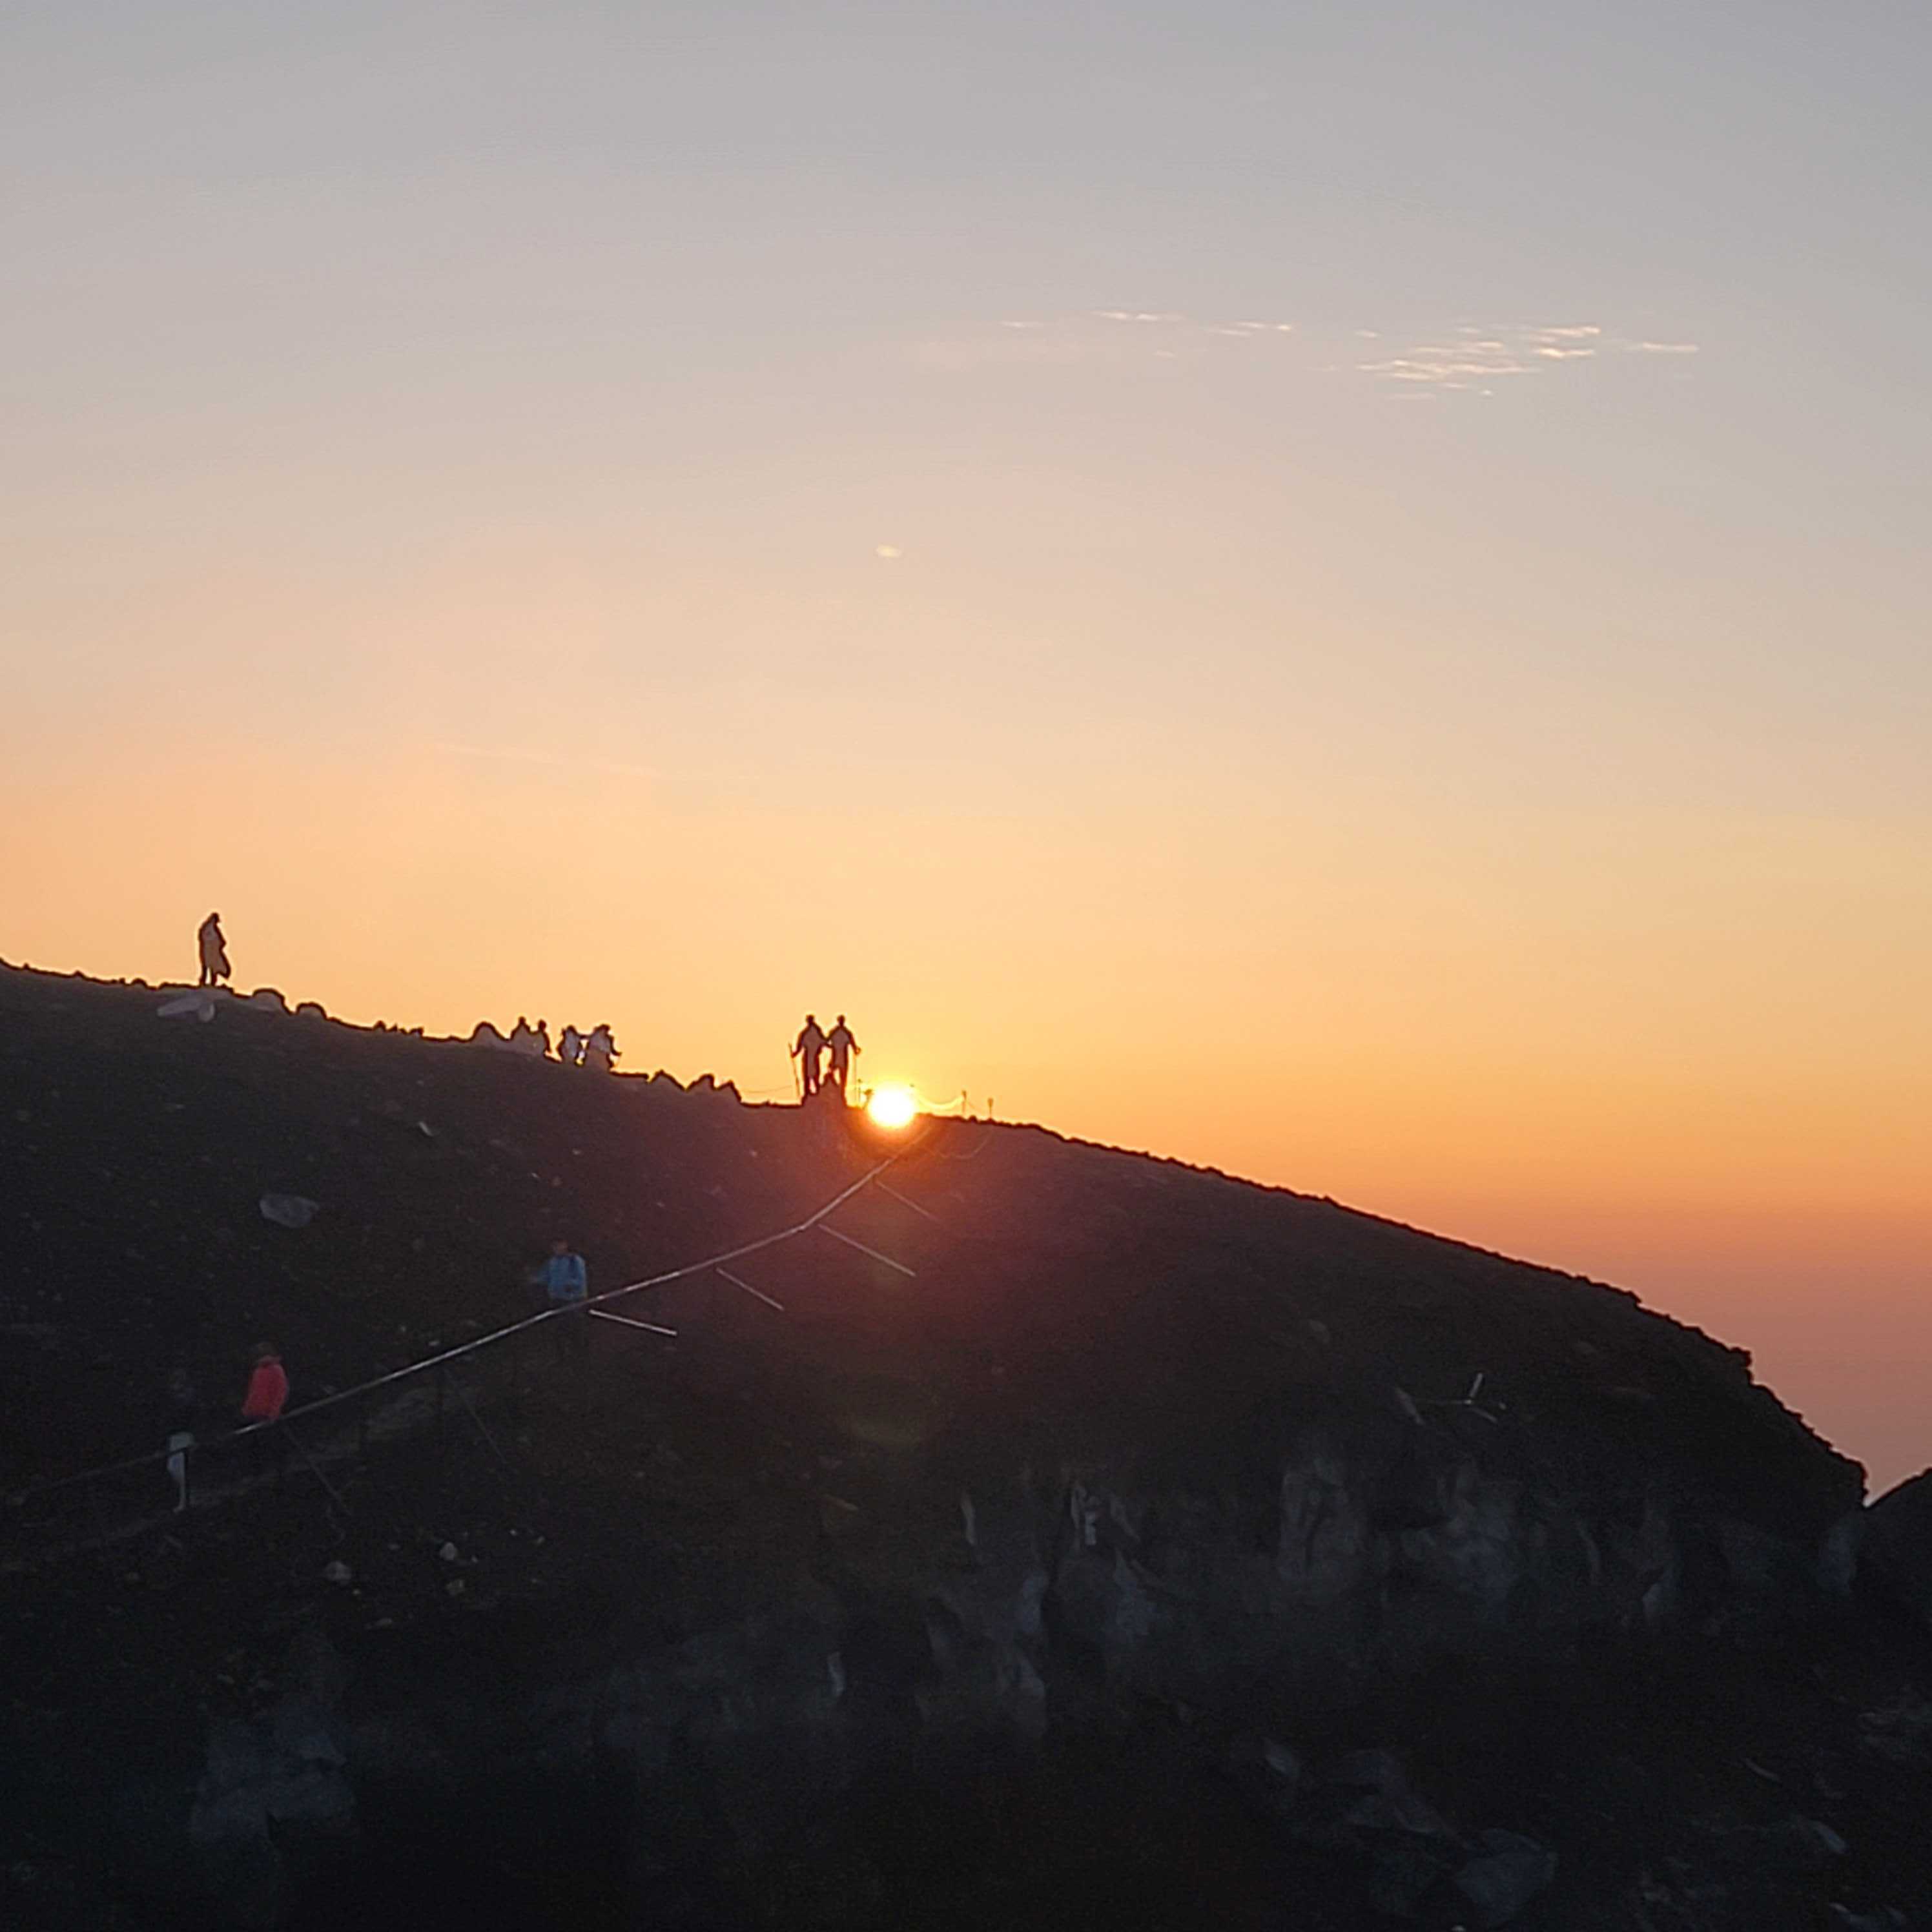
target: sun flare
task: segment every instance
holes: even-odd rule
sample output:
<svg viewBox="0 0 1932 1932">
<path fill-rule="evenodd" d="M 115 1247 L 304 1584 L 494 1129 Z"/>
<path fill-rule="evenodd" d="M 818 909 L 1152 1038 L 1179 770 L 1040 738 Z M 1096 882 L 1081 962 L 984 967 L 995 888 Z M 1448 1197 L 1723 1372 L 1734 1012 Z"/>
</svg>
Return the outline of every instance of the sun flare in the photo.
<svg viewBox="0 0 1932 1932">
<path fill-rule="evenodd" d="M 920 1108 L 912 1090 L 902 1085 L 888 1085 L 876 1090 L 869 1098 L 867 1111 L 872 1120 L 880 1126 L 896 1130 L 904 1127 L 915 1118 Z"/>
</svg>

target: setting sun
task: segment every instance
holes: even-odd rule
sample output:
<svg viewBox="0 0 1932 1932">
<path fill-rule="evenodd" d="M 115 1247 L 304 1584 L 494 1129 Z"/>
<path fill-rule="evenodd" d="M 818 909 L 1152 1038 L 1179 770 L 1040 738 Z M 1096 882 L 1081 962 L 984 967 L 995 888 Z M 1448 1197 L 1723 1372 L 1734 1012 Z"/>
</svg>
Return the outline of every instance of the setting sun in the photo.
<svg viewBox="0 0 1932 1932">
<path fill-rule="evenodd" d="M 919 1110 L 916 1098 L 910 1089 L 898 1084 L 880 1088 L 872 1094 L 867 1105 L 869 1117 L 876 1125 L 890 1129 L 904 1128 L 915 1118 Z"/>
</svg>

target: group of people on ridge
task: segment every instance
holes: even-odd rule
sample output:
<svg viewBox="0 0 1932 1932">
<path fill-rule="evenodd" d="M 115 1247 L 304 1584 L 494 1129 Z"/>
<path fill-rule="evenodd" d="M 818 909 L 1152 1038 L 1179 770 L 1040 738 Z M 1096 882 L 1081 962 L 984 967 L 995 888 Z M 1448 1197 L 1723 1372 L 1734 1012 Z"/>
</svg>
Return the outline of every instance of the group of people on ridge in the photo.
<svg viewBox="0 0 1932 1932">
<path fill-rule="evenodd" d="M 606 1073 L 612 1072 L 620 1056 L 610 1025 L 602 1022 L 586 1034 L 572 1025 L 566 1025 L 556 1048 L 556 1058 L 562 1064 Z M 502 1035 L 487 1021 L 480 1023 L 470 1036 L 472 1043 L 494 1046 L 532 1058 L 550 1058 L 553 1049 L 545 1021 L 539 1018 L 533 1028 L 525 1016 L 520 1016 L 512 1033 Z M 200 988 L 216 989 L 232 977 L 219 912 L 211 912 L 197 929 Z"/>
<path fill-rule="evenodd" d="M 834 1028 L 829 1034 L 821 1029 L 814 1015 L 807 1014 L 803 1027 L 790 1048 L 791 1056 L 798 1060 L 802 1099 L 810 1100 L 824 1090 L 836 1090 L 842 1100 L 846 1094 L 853 1059 L 861 1051 L 842 1013 L 837 1016 Z"/>
<path fill-rule="evenodd" d="M 572 1025 L 565 1027 L 555 1051 L 560 1064 L 601 1072 L 611 1072 L 619 1054 L 609 1024 L 602 1022 L 586 1035 Z M 506 1050 L 530 1058 L 548 1059 L 553 1052 L 546 1022 L 540 1018 L 532 1027 L 525 1016 L 519 1016 L 514 1029 L 506 1036 L 488 1022 L 480 1022 L 470 1036 L 470 1043 Z"/>
</svg>

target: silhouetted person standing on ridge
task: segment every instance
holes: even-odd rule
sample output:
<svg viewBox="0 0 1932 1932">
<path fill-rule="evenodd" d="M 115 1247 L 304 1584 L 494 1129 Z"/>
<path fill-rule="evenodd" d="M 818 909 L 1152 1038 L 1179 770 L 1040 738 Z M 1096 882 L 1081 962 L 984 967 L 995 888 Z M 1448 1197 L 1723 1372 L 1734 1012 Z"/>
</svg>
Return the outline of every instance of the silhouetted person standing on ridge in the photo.
<svg viewBox="0 0 1932 1932">
<path fill-rule="evenodd" d="M 203 987 L 214 987 L 230 977 L 232 970 L 220 925 L 219 912 L 212 912 L 201 925 L 197 932 L 200 968 L 198 984 Z"/>
<path fill-rule="evenodd" d="M 843 1100 L 846 1095 L 852 1058 L 862 1051 L 848 1025 L 845 1016 L 842 1013 L 837 1016 L 834 1028 L 826 1039 L 829 1052 L 829 1080 Z"/>
<path fill-rule="evenodd" d="M 802 1100 L 809 1100 L 818 1092 L 820 1083 L 820 1060 L 828 1042 L 814 1016 L 808 1013 L 790 1052 L 800 1063 Z"/>
</svg>

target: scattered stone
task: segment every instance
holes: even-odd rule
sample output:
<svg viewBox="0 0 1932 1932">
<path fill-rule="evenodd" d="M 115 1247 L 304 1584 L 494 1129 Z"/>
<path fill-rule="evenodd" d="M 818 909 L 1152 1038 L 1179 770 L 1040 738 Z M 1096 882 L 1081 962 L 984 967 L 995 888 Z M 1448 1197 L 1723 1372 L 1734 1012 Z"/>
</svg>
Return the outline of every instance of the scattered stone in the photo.
<svg viewBox="0 0 1932 1932">
<path fill-rule="evenodd" d="M 446 1540 L 440 1548 L 439 1555 L 441 1560 L 446 1563 L 453 1564 L 459 1561 L 459 1552 L 457 1546 L 453 1541 Z"/>
<path fill-rule="evenodd" d="M 324 1568 L 322 1574 L 325 1580 L 333 1585 L 345 1587 L 353 1581 L 353 1574 L 350 1566 L 338 1559 L 330 1562 Z"/>
<path fill-rule="evenodd" d="M 1861 1742 L 1866 1750 L 1892 1763 L 1904 1766 L 1922 1764 L 1932 1758 L 1932 1704 L 1909 1694 L 1892 1704 L 1860 1714 L 1858 1724 Z"/>
<path fill-rule="evenodd" d="M 1455 1834 L 1437 1812 L 1414 1790 L 1398 1757 L 1386 1749 L 1366 1749 L 1348 1753 L 1331 1768 L 1326 1780 L 1331 1786 L 1363 1792 L 1345 1811 L 1342 1822 L 1360 1830 L 1400 1830 L 1426 1837 L 1452 1838 Z"/>
<path fill-rule="evenodd" d="M 1858 1586 L 1910 1612 L 1927 1627 L 1932 1628 L 1932 1470 L 1900 1484 L 1872 1503 L 1864 1514 L 1863 1534 L 1855 1556 Z"/>
<path fill-rule="evenodd" d="M 1387 1918 L 1413 1917 L 1425 1898 L 1443 1876 L 1446 1868 L 1439 1850 L 1429 1840 L 1405 1832 L 1390 1834 L 1377 1846 L 1366 1883 L 1366 1899 L 1372 1910 Z"/>
<path fill-rule="evenodd" d="M 1813 1841 L 1830 1858 L 1836 1858 L 1847 1856 L 1849 1847 L 1846 1839 L 1824 1821 L 1799 1816 L 1792 1822 L 1796 1828 Z"/>
<path fill-rule="evenodd" d="M 1506 1926 L 1554 1881 L 1558 1863 L 1556 1852 L 1520 1834 L 1492 1828 L 1479 1834 L 1477 1853 L 1454 1876 L 1454 1884 L 1473 1906 L 1478 1925 L 1486 1929 Z"/>
<path fill-rule="evenodd" d="M 1287 1746 L 1255 1732 L 1238 1735 L 1228 1748 L 1228 1770 L 1250 1804 L 1258 1811 L 1286 1818 L 1294 1810 L 1302 1778 L 1302 1767 L 1296 1755 Z"/>
<path fill-rule="evenodd" d="M 320 1204 L 304 1197 L 269 1192 L 261 1196 L 259 1205 L 262 1218 L 276 1225 L 294 1230 L 307 1227 L 320 1210 Z"/>
</svg>

